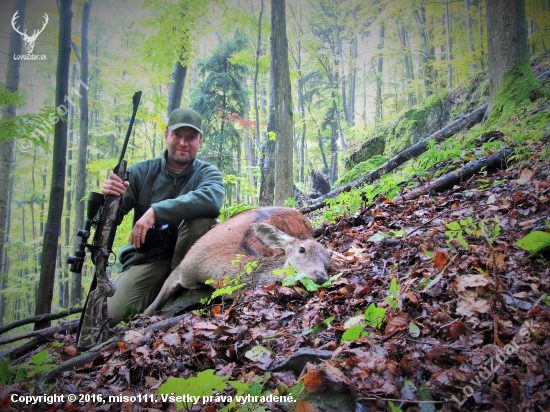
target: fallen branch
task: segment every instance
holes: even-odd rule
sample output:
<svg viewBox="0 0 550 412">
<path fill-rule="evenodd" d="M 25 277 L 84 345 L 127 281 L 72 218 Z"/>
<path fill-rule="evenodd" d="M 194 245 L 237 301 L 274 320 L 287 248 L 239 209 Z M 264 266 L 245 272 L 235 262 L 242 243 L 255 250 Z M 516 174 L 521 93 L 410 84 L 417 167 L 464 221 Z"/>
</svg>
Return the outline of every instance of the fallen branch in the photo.
<svg viewBox="0 0 550 412">
<path fill-rule="evenodd" d="M 511 153 L 511 149 L 504 149 L 502 151 L 475 161 L 470 162 L 460 169 L 447 174 L 419 188 L 407 193 L 402 196 L 395 197 L 393 201 L 397 202 L 405 200 L 411 200 L 419 197 L 429 192 L 442 191 L 452 187 L 460 183 L 464 180 L 479 172 L 483 168 L 496 168 L 500 167 L 504 164 Z"/>
<path fill-rule="evenodd" d="M 89 363 L 103 352 L 109 350 L 118 348 L 118 342 L 124 342 L 124 334 L 132 329 L 125 328 L 124 330 L 119 332 L 114 336 L 108 340 L 95 346 L 83 353 L 67 361 L 48 371 L 41 373 L 38 379 L 41 385 L 53 382 L 58 377 L 65 371 L 72 370 L 79 368 Z M 175 317 L 153 324 L 146 328 L 138 331 L 146 337 L 147 332 L 156 332 L 160 330 L 166 330 L 171 328 L 186 317 L 188 313 Z M 138 343 L 126 343 L 126 348 L 133 348 L 139 345 Z M 79 325 L 77 323 L 75 328 Z"/>
<path fill-rule="evenodd" d="M 0 336 L 4 333 L 17 327 L 32 323 L 44 321 L 49 320 L 54 320 L 62 318 L 73 314 L 82 312 L 82 307 L 74 307 L 58 313 L 44 314 L 20 320 L 0 327 Z"/>
<path fill-rule="evenodd" d="M 5 358 L 16 359 L 30 352 L 42 344 L 53 338 L 55 334 L 63 332 L 64 333 L 75 333 L 80 319 L 74 319 L 67 322 L 64 322 L 49 328 L 44 329 L 27 333 L 25 336 L 20 335 L 15 339 L 9 338 L 11 342 L 25 338 L 34 337 L 34 339 L 24 344 L 0 353 L 0 358 Z M 4 342 L 5 344 L 10 342 Z"/>
<path fill-rule="evenodd" d="M 452 136 L 464 129 L 469 129 L 482 120 L 488 105 L 484 105 L 469 114 L 454 121 L 415 145 L 401 152 L 380 167 L 357 180 L 347 185 L 329 192 L 325 196 L 312 200 L 316 203 L 298 210 L 304 214 L 317 210 L 325 206 L 325 200 L 329 198 L 333 198 L 342 193 L 353 189 L 365 184 L 371 183 L 387 173 L 395 169 L 411 159 L 417 157 L 428 149 L 428 142 L 433 141 L 439 143 Z"/>
</svg>

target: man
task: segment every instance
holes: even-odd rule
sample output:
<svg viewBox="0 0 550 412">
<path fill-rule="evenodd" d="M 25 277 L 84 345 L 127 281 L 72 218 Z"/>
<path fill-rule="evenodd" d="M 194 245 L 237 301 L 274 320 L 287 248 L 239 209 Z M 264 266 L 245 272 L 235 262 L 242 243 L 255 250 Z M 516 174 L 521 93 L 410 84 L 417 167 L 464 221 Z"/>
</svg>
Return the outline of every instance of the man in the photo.
<svg viewBox="0 0 550 412">
<path fill-rule="evenodd" d="M 140 162 L 128 168 L 128 181 L 123 181 L 112 173 L 102 187 L 102 194 L 123 196 L 122 215 L 134 210 L 133 226 L 128 244 L 121 249 L 119 260 L 124 267 L 114 282 L 116 289 L 114 296 L 108 299 L 108 311 L 111 318 L 110 325 L 114 326 L 122 320 L 124 307 L 132 304 L 139 314 L 155 299 L 168 275 L 181 261 L 191 246 L 215 224 L 223 202 L 224 192 L 222 176 L 217 168 L 195 158 L 203 140 L 201 115 L 190 108 L 178 108 L 171 113 L 165 133 L 167 149 L 160 158 Z M 172 235 L 165 234 L 171 231 Z"/>
</svg>

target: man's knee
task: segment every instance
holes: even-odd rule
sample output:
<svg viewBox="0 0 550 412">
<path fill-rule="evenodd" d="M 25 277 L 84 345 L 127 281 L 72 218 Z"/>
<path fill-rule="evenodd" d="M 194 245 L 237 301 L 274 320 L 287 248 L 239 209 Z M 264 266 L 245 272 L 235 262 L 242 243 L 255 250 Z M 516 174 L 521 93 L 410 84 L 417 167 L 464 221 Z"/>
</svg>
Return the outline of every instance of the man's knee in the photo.
<svg viewBox="0 0 550 412">
<path fill-rule="evenodd" d="M 217 220 L 212 218 L 197 218 L 184 221 L 178 228 L 178 241 L 180 236 L 185 236 L 196 241 L 206 233 L 216 224 Z"/>
<path fill-rule="evenodd" d="M 213 218 L 197 218 L 186 220 L 181 223 L 178 229 L 178 237 L 172 261 L 171 270 L 177 267 L 194 243 L 211 229 L 216 224 L 217 220 Z"/>
</svg>

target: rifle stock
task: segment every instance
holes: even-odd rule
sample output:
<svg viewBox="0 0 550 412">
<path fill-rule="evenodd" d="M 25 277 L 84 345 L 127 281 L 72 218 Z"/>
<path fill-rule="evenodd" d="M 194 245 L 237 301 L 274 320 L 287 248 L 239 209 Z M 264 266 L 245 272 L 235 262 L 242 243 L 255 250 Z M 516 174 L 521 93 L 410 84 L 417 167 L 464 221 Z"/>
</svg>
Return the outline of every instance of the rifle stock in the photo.
<svg viewBox="0 0 550 412">
<path fill-rule="evenodd" d="M 69 258 L 69 262 L 81 270 L 81 266 L 72 262 L 80 260 L 81 249 L 87 248 L 91 254 L 92 261 L 95 267 L 94 278 L 84 308 L 80 321 L 77 336 L 77 349 L 82 351 L 90 348 L 108 339 L 109 335 L 107 298 L 113 296 L 116 290 L 115 286 L 108 279 L 107 269 L 118 224 L 122 200 L 121 196 L 108 195 L 105 199 L 102 210 L 99 210 L 100 216 L 97 221 L 89 217 L 86 224 L 87 229 L 81 230 L 78 234 L 83 240 L 74 257 Z M 124 158 L 126 149 L 141 97 L 141 91 L 135 93 L 133 99 L 133 111 L 119 161 L 113 172 L 124 181 L 126 177 L 127 162 Z M 89 235 L 89 230 L 93 223 L 97 225 L 92 246 L 85 243 Z M 91 193 L 90 198 L 94 197 Z"/>
</svg>

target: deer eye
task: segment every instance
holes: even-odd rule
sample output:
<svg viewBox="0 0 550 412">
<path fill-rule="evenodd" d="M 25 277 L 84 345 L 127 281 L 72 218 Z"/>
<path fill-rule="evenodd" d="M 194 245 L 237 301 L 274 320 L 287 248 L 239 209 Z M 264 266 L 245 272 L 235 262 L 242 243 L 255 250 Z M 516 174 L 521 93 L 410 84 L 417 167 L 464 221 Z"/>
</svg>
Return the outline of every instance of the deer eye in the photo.
<svg viewBox="0 0 550 412">
<path fill-rule="evenodd" d="M 305 253 L 305 248 L 304 247 L 300 247 L 299 250 L 300 253 Z"/>
</svg>

